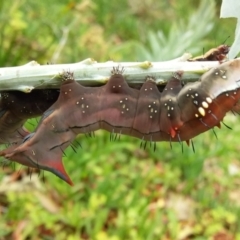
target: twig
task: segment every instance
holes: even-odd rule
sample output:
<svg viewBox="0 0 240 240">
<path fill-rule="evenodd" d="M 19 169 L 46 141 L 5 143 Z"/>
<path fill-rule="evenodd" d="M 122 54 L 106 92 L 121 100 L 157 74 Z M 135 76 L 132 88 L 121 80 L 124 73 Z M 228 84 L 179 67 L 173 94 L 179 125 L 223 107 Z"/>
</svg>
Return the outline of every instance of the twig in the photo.
<svg viewBox="0 0 240 240">
<path fill-rule="evenodd" d="M 219 61 L 193 62 L 185 61 L 190 58 L 190 54 L 185 54 L 181 57 L 170 61 L 160 62 L 152 62 L 148 61 L 142 62 L 116 62 L 110 61 L 103 63 L 98 63 L 90 58 L 77 63 L 67 64 L 45 65 L 39 65 L 37 62 L 33 61 L 23 66 L 0 68 L 0 90 L 19 90 L 25 92 L 29 92 L 35 88 L 41 89 L 52 88 L 59 88 L 61 83 L 59 80 L 59 74 L 66 70 L 73 71 L 76 80 L 83 85 L 88 86 L 100 85 L 104 84 L 108 81 L 111 74 L 111 70 L 115 67 L 120 66 L 124 68 L 124 75 L 128 84 L 135 84 L 144 83 L 146 76 L 154 76 L 158 84 L 165 84 L 167 80 L 172 74 L 174 72 L 180 70 L 184 72 L 183 79 L 185 81 L 196 81 L 203 73 L 212 68 L 220 65 Z"/>
</svg>

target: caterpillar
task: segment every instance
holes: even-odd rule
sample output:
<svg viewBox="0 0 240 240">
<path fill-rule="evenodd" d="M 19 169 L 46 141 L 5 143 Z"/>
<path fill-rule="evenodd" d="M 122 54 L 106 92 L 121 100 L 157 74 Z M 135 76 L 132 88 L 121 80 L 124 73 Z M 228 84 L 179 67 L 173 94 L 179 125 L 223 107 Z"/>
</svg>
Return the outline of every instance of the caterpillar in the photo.
<svg viewBox="0 0 240 240">
<path fill-rule="evenodd" d="M 217 61 L 221 62 L 225 59 L 227 54 L 229 53 L 230 49 L 231 48 L 227 45 L 223 44 L 215 48 L 213 48 L 211 49 L 201 56 L 199 56 L 192 58 L 188 59 L 188 61 Z"/>
<path fill-rule="evenodd" d="M 43 114 L 57 99 L 60 91 L 54 90 L 34 90 L 29 93 L 25 93 L 18 91 L 2 91 L 0 101 L 0 144 L 12 143 L 22 139 L 30 133 L 23 127 L 23 126 L 27 119 L 39 116 Z"/>
<path fill-rule="evenodd" d="M 184 73 L 180 71 L 173 75 L 161 93 L 158 89 L 153 77 L 148 77 L 140 90 L 129 87 L 123 76 L 123 70 L 118 67 L 113 69 L 110 79 L 106 85 L 99 87 L 84 87 L 75 81 L 72 72 L 62 72 L 62 83 L 58 99 L 49 109 L 45 111 L 35 131 L 7 149 L 0 152 L 0 155 L 8 159 L 30 167 L 46 170 L 51 172 L 71 185 L 73 184 L 65 170 L 62 161 L 62 156 L 65 149 L 72 144 L 76 135 L 90 133 L 102 128 L 113 134 L 124 134 L 139 138 L 145 141 L 155 142 L 160 141 L 180 142 L 185 141 L 189 144 L 192 138 L 216 126 L 219 127 L 226 113 L 234 109 L 240 98 L 240 59 L 236 59 L 221 64 L 219 67 L 211 69 L 200 77 L 199 81 L 182 86 L 181 77 Z"/>
</svg>

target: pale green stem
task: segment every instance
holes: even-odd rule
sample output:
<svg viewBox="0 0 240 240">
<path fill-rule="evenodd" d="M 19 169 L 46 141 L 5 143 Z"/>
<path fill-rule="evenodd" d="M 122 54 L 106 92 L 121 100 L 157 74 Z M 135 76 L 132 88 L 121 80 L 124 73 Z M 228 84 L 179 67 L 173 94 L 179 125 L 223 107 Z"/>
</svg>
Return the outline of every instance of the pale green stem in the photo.
<svg viewBox="0 0 240 240">
<path fill-rule="evenodd" d="M 70 71 L 74 72 L 75 80 L 86 86 L 91 86 L 104 84 L 110 79 L 112 69 L 115 67 L 125 68 L 123 74 L 129 84 L 136 84 L 143 83 L 147 76 L 153 76 L 156 80 L 157 84 L 164 84 L 172 74 L 172 73 L 180 70 L 184 72 L 183 79 L 185 81 L 196 81 L 205 72 L 212 68 L 220 65 L 219 61 L 193 62 L 189 62 L 185 60 L 190 58 L 190 54 L 185 54 L 181 57 L 170 61 L 160 62 L 152 62 L 148 61 L 142 62 L 114 62 L 110 61 L 103 63 L 98 63 L 90 58 L 77 63 L 67 64 L 45 65 L 40 65 L 34 61 L 22 66 L 0 68 L 0 90 L 19 90 L 25 92 L 29 92 L 35 88 L 41 89 L 52 88 L 59 88 L 61 83 L 58 76 L 64 71 Z"/>
</svg>

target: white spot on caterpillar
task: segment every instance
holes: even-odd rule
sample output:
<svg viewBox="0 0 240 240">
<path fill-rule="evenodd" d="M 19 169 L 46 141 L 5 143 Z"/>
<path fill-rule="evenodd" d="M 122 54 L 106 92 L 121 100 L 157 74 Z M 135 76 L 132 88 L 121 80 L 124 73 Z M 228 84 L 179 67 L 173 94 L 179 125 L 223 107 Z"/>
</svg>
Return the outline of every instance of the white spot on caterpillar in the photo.
<svg viewBox="0 0 240 240">
<path fill-rule="evenodd" d="M 198 105 L 198 101 L 196 100 L 195 100 L 192 102 L 196 105 Z"/>
<path fill-rule="evenodd" d="M 197 114 L 195 114 L 195 117 L 198 118 L 200 116 Z"/>
<path fill-rule="evenodd" d="M 170 89 L 171 90 L 173 90 L 172 86 Z"/>
<path fill-rule="evenodd" d="M 153 103 L 154 104 L 156 104 L 155 100 Z"/>
<path fill-rule="evenodd" d="M 226 94 L 227 98 L 229 95 L 227 92 Z"/>
<path fill-rule="evenodd" d="M 225 79 L 228 77 L 225 75 L 223 75 L 222 78 Z"/>
<path fill-rule="evenodd" d="M 216 70 L 215 75 L 218 75 L 220 73 L 217 71 Z"/>
<path fill-rule="evenodd" d="M 154 110 L 152 107 L 150 111 L 152 113 Z"/>
<path fill-rule="evenodd" d="M 86 105 L 82 104 L 81 107 L 84 108 L 85 106 Z"/>
<path fill-rule="evenodd" d="M 120 104 L 121 103 L 124 101 L 120 100 Z"/>
<path fill-rule="evenodd" d="M 152 118 L 152 116 L 150 115 L 151 120 Z"/>
<path fill-rule="evenodd" d="M 115 88 L 115 86 L 114 86 L 111 88 Z"/>
<path fill-rule="evenodd" d="M 121 85 L 117 86 L 120 88 L 121 88 Z"/>
<path fill-rule="evenodd" d="M 234 96 L 235 95 L 238 93 L 234 92 Z"/>
<path fill-rule="evenodd" d="M 77 101 L 76 103 L 78 106 L 79 102 L 79 101 Z"/>
<path fill-rule="evenodd" d="M 64 93 L 67 94 L 67 92 Z"/>
<path fill-rule="evenodd" d="M 35 155 L 36 155 L 34 150 L 32 150 L 32 154 Z"/>
<path fill-rule="evenodd" d="M 200 107 L 198 109 L 199 113 L 203 116 L 205 116 L 206 112 L 205 112 L 204 108 Z"/>
<path fill-rule="evenodd" d="M 146 87 L 144 90 L 147 91 Z"/>
<path fill-rule="evenodd" d="M 126 111 L 129 111 L 129 108 L 127 108 Z"/>
<path fill-rule="evenodd" d="M 171 117 L 170 113 L 168 113 L 167 116 L 170 117 Z"/>
<path fill-rule="evenodd" d="M 69 89 L 69 92 L 71 92 L 71 89 Z"/>
<path fill-rule="evenodd" d="M 209 97 L 207 97 L 206 100 L 208 103 L 212 103 L 212 99 Z"/>
<path fill-rule="evenodd" d="M 83 100 L 84 98 L 85 97 L 80 98 Z"/>
<path fill-rule="evenodd" d="M 82 113 L 85 113 L 85 111 L 82 111 Z"/>
<path fill-rule="evenodd" d="M 87 108 L 90 106 L 86 105 L 86 109 Z"/>
<path fill-rule="evenodd" d="M 151 87 L 150 90 L 153 90 Z"/>
<path fill-rule="evenodd" d="M 124 104 L 123 103 L 122 108 L 125 108 L 127 106 Z"/>
<path fill-rule="evenodd" d="M 123 110 L 121 113 L 124 114 Z"/>
<path fill-rule="evenodd" d="M 172 112 L 174 109 L 174 107 L 171 107 Z"/>
<path fill-rule="evenodd" d="M 155 110 L 154 112 L 157 113 L 159 111 Z"/>
<path fill-rule="evenodd" d="M 151 108 L 151 105 L 149 105 L 148 108 Z"/>
<path fill-rule="evenodd" d="M 202 105 L 204 108 L 208 108 L 209 106 L 207 102 L 203 101 L 202 104 Z"/>
<path fill-rule="evenodd" d="M 198 93 L 195 93 L 195 96 L 198 96 Z"/>
<path fill-rule="evenodd" d="M 170 102 L 173 100 L 170 98 L 169 101 Z"/>
<path fill-rule="evenodd" d="M 125 98 L 125 100 L 128 100 L 128 98 Z"/>
</svg>

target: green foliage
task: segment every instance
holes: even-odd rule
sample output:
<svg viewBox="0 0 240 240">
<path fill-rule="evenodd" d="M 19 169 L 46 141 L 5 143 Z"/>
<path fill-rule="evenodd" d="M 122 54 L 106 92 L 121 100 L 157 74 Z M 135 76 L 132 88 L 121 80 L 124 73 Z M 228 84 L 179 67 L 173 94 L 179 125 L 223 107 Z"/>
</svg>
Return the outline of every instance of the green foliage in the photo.
<svg viewBox="0 0 240 240">
<path fill-rule="evenodd" d="M 65 166 L 75 185 L 70 187 L 52 174 L 45 172 L 40 174 L 36 171 L 29 175 L 26 168 L 16 165 L 14 170 L 10 166 L 0 169 L 0 239 L 71 239 L 115 240 L 130 239 L 136 240 L 173 239 L 240 239 L 239 182 L 240 171 L 238 135 L 240 134 L 239 117 L 228 116 L 226 123 L 234 128 L 233 132 L 223 126 L 221 130 L 216 129 L 218 141 L 211 131 L 194 139 L 195 153 L 184 142 L 183 147 L 179 144 L 159 143 L 155 152 L 148 144 L 145 150 L 140 147 L 140 140 L 121 136 L 120 141 L 110 142 L 108 133 L 97 131 L 94 138 L 79 135 L 78 140 L 82 146 L 76 153 L 70 148 L 66 150 Z M 52 62 L 75 62 L 91 56 L 101 62 L 109 59 L 130 61 L 142 58 L 149 60 L 166 59 L 179 55 L 186 51 L 202 53 L 203 49 L 207 49 L 220 44 L 234 32 L 234 26 L 228 21 L 219 20 L 216 14 L 220 1 L 202 1 L 199 10 L 196 1 L 185 0 L 163 1 L 146 0 L 118 1 L 94 0 L 71 1 L 26 1 L 1 1 L 0 6 L 0 47 L 0 66 L 11 66 L 23 64 L 33 59 L 41 63 Z M 32 120 L 25 125 L 33 130 L 32 124 L 36 125 L 36 121 Z M 139 46 L 145 49 L 141 53 Z"/>
<path fill-rule="evenodd" d="M 173 22 L 168 31 L 168 37 L 161 28 L 156 32 L 149 30 L 147 36 L 147 40 L 148 44 L 140 43 L 136 44 L 136 50 L 137 58 L 141 60 L 150 59 L 154 61 L 159 61 L 172 59 L 181 56 L 183 52 L 187 51 L 193 54 L 197 53 L 199 51 L 199 47 L 204 47 L 203 42 L 199 42 L 213 29 L 213 25 L 214 12 L 215 6 L 214 1 L 203 0 L 200 5 L 197 11 L 191 14 L 187 20 L 180 19 L 176 22 Z M 198 29 L 197 31 L 194 29 Z M 198 20 L 201 19 L 201 21 Z"/>
</svg>

